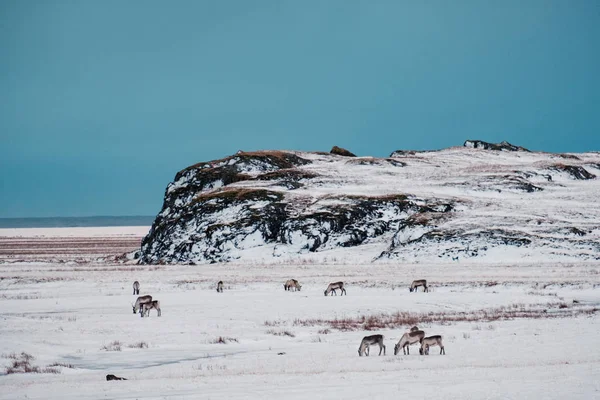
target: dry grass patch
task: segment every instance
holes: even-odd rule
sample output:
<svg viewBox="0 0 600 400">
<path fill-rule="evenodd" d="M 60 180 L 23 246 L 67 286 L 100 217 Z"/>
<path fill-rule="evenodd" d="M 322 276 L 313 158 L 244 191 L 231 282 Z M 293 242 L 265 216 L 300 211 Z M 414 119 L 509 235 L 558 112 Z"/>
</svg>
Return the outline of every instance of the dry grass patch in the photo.
<svg viewBox="0 0 600 400">
<path fill-rule="evenodd" d="M 281 201 L 284 197 L 281 193 L 264 189 L 240 188 L 229 188 L 228 187 L 212 192 L 199 194 L 192 200 L 195 202 L 207 201 L 213 199 L 236 201 L 261 200 Z"/>
<path fill-rule="evenodd" d="M 489 322 L 502 320 L 525 319 L 543 319 L 567 317 L 573 317 L 581 315 L 590 315 L 598 312 L 599 308 L 579 307 L 567 307 L 562 303 L 553 303 L 545 305 L 533 304 L 527 306 L 523 304 L 517 304 L 492 309 L 462 312 L 438 312 L 422 313 L 400 312 L 389 314 L 384 313 L 351 317 L 328 319 L 295 319 L 291 325 L 304 327 L 317 326 L 323 326 L 341 331 L 350 331 L 390 329 L 401 329 L 407 326 L 412 326 L 422 324 L 436 324 L 447 325 L 459 322 Z M 269 326 L 280 326 L 284 324 L 280 321 L 271 321 Z M 481 326 L 475 326 L 474 330 L 481 330 Z"/>
<path fill-rule="evenodd" d="M 232 342 L 238 343 L 239 342 L 238 339 L 230 337 L 226 337 L 220 336 L 217 338 L 212 340 L 210 343 L 215 344 L 226 344 Z"/>
<path fill-rule="evenodd" d="M 122 344 L 120 341 L 116 340 L 106 345 L 101 346 L 101 350 L 110 351 L 122 351 Z"/>
<path fill-rule="evenodd" d="M 138 348 L 142 349 L 144 348 L 148 348 L 148 344 L 146 342 L 142 341 L 136 343 L 130 344 L 126 347 L 131 348 Z"/>
<path fill-rule="evenodd" d="M 12 360 L 9 366 L 5 367 L 5 374 L 26 373 L 48 373 L 59 374 L 60 370 L 52 367 L 55 365 L 51 365 L 44 368 L 40 368 L 39 366 L 33 365 L 30 363 L 36 358 L 31 355 L 25 352 L 21 352 L 20 354 L 12 353 L 8 355 L 3 355 L 3 358 L 7 358 Z"/>
<path fill-rule="evenodd" d="M 278 331 L 274 329 L 271 329 L 266 332 L 266 333 L 271 334 L 277 336 L 284 336 L 295 337 L 295 334 L 287 330 L 282 330 Z"/>
<path fill-rule="evenodd" d="M 59 367 L 73 369 L 75 368 L 72 364 L 64 363 L 55 362 L 47 366 L 48 367 Z"/>
</svg>

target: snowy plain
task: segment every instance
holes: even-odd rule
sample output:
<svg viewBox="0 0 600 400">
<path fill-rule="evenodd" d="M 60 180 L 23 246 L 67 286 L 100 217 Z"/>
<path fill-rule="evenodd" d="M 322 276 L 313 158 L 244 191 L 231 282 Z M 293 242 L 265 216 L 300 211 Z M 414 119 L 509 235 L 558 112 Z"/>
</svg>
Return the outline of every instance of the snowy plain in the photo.
<svg viewBox="0 0 600 400">
<path fill-rule="evenodd" d="M 248 261 L 241 263 L 197 265 L 141 265 L 112 262 L 93 254 L 86 260 L 68 261 L 59 254 L 63 249 L 41 261 L 2 259 L 0 263 L 0 399 L 261 399 L 274 396 L 295 399 L 340 397 L 345 399 L 384 398 L 499 399 L 600 399 L 600 315 L 600 263 L 595 261 L 560 262 L 531 259 L 520 263 L 430 263 L 382 262 L 366 264 L 341 255 L 329 260 Z M 72 231 L 42 230 L 0 231 L 0 242 L 7 243 L 16 236 L 41 241 L 60 241 L 65 235 L 102 240 L 121 238 L 129 243 L 133 234 L 140 238 L 149 228 L 138 227 L 132 230 L 115 227 Z M 446 356 L 433 347 L 429 356 L 420 356 L 416 345 L 411 347 L 410 355 L 394 355 L 394 345 L 414 321 L 429 335 L 443 335 Z M 162 317 L 153 310 L 147 319 L 132 313 L 132 281 L 140 280 L 142 294 L 150 294 L 161 302 Z M 31 366 L 54 369 L 57 373 L 3 373 L 22 352 L 32 355 Z M 378 333 L 385 335 L 386 355 L 377 356 L 378 347 L 372 347 L 370 357 L 359 357 L 357 352 L 361 337 Z M 348 296 L 323 296 L 327 283 L 341 280 L 346 283 Z M 432 292 L 408 292 L 411 280 L 427 278 Z M 282 284 L 289 278 L 298 279 L 303 286 L 300 292 L 285 292 Z M 105 381 L 107 373 L 125 377 L 127 381 Z M 225 293 L 215 292 L 218 280 L 224 280 Z"/>
</svg>

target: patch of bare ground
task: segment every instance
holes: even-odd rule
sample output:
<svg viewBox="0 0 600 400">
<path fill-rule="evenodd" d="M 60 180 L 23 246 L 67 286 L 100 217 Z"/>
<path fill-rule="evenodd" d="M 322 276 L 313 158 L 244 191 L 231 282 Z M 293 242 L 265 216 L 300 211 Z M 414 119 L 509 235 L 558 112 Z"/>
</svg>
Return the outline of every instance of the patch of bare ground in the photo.
<svg viewBox="0 0 600 400">
<path fill-rule="evenodd" d="M 116 340 L 108 344 L 103 345 L 100 349 L 102 350 L 109 351 L 121 351 L 122 349 L 122 342 Z"/>
<path fill-rule="evenodd" d="M 219 336 L 211 341 L 209 342 L 212 344 L 226 344 L 232 342 L 238 342 L 238 339 L 230 337 Z"/>
<path fill-rule="evenodd" d="M 16 276 L 0 276 L 0 282 L 6 280 L 7 280 L 9 284 L 31 284 L 48 283 L 62 281 L 70 281 L 76 279 L 65 277 L 38 277 Z"/>
<path fill-rule="evenodd" d="M 88 262 L 103 258 L 113 259 L 122 255 L 140 249 L 142 236 L 104 237 L 8 237 L 0 236 L 0 263 L 29 262 Z"/>
<path fill-rule="evenodd" d="M 148 265 L 140 266 L 111 266 L 109 267 L 96 265 L 96 266 L 85 267 L 61 268 L 50 268 L 45 271 L 52 272 L 69 272 L 73 271 L 78 272 L 112 272 L 116 271 L 123 272 L 154 271 L 166 269 L 164 268 L 166 267 L 153 265 L 153 266 Z"/>
<path fill-rule="evenodd" d="M 147 343 L 145 341 L 141 341 L 139 342 L 130 344 L 126 347 L 131 348 L 141 348 L 139 349 L 147 348 L 149 347 Z"/>
<path fill-rule="evenodd" d="M 295 337 L 295 334 L 287 330 L 281 330 L 269 329 L 271 330 L 267 330 L 266 333 L 269 334 L 277 336 L 284 336 Z"/>
<path fill-rule="evenodd" d="M 513 304 L 509 306 L 496 308 L 462 312 L 436 312 L 424 313 L 398 312 L 389 314 L 383 313 L 351 317 L 327 319 L 316 318 L 302 319 L 298 318 L 292 321 L 293 326 L 309 327 L 313 326 L 328 327 L 322 331 L 332 329 L 343 331 L 354 331 L 388 329 L 397 329 L 415 325 L 428 323 L 446 325 L 462 322 L 487 322 L 520 319 L 542 319 L 576 317 L 583 315 L 594 315 L 600 310 L 595 307 L 587 307 L 562 303 L 550 303 L 542 306 L 534 304 L 528 306 L 524 304 Z M 286 321 L 278 320 L 274 321 L 265 321 L 263 325 L 272 327 L 288 325 Z"/>
</svg>

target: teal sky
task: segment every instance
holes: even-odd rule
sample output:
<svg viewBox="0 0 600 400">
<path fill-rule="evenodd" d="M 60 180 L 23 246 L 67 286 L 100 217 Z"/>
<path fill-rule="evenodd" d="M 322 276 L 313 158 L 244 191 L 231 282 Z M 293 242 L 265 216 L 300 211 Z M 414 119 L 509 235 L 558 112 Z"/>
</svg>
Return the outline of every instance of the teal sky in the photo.
<svg viewBox="0 0 600 400">
<path fill-rule="evenodd" d="M 240 150 L 285 149 L 328 151 L 335 144 L 361 155 L 386 156 L 396 149 L 436 149 L 462 144 L 465 139 L 504 140 L 532 149 L 555 152 L 600 151 L 600 1 L 509 1 L 353 1 L 349 0 L 257 1 L 174 1 L 0 0 L 0 217 L 119 215 L 153 215 L 159 212 L 165 188 L 178 170 L 196 162 L 219 158 Z"/>
</svg>

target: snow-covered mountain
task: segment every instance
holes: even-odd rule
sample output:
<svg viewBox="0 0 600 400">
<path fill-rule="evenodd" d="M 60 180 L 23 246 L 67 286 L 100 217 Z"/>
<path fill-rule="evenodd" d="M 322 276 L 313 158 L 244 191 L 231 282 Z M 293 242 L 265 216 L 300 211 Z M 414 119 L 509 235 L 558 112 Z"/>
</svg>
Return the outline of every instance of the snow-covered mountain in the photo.
<svg viewBox="0 0 600 400">
<path fill-rule="evenodd" d="M 140 263 L 200 263 L 236 260 L 276 261 L 325 260 L 372 262 L 394 260 L 416 262 L 488 262 L 551 259 L 559 261 L 600 259 L 600 178 L 600 153 L 562 154 L 535 152 L 504 142 L 497 144 L 468 140 L 463 146 L 436 151 L 394 151 L 389 158 L 351 157 L 328 153 L 288 151 L 240 152 L 224 159 L 196 164 L 180 171 L 166 189 L 163 207 L 138 253 Z"/>
</svg>

